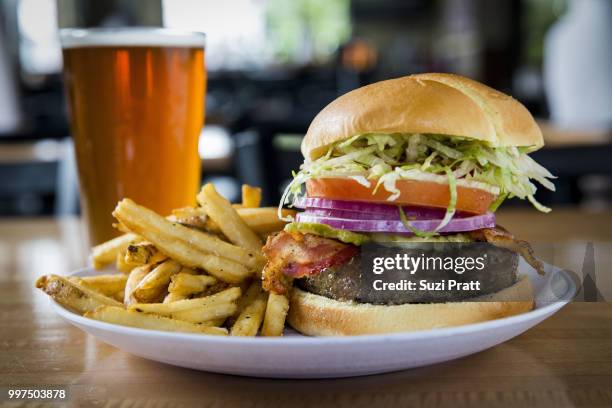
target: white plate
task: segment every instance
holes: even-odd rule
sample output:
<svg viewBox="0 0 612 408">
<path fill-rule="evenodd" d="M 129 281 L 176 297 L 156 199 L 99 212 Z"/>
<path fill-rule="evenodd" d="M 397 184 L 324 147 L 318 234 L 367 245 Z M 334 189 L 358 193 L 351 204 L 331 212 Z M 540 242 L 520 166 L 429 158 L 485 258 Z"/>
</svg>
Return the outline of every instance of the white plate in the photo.
<svg viewBox="0 0 612 408">
<path fill-rule="evenodd" d="M 214 372 L 249 376 L 281 378 L 324 378 L 358 376 L 395 371 L 437 363 L 454 359 L 481 351 L 513 338 L 539 323 L 556 312 L 573 298 L 577 287 L 567 273 L 550 265 L 546 266 L 547 274 L 543 278 L 522 261 L 519 270 L 531 278 L 536 294 L 536 306 L 534 310 L 520 315 L 487 322 L 456 327 L 398 334 L 339 337 L 307 337 L 288 330 L 287 335 L 279 338 L 263 338 L 223 337 L 165 332 L 125 327 L 85 318 L 66 309 L 52 300 L 53 309 L 67 321 L 104 342 L 130 353 L 149 359 L 183 367 Z M 80 276 L 97 274 L 91 269 L 82 269 L 73 274 Z"/>
</svg>

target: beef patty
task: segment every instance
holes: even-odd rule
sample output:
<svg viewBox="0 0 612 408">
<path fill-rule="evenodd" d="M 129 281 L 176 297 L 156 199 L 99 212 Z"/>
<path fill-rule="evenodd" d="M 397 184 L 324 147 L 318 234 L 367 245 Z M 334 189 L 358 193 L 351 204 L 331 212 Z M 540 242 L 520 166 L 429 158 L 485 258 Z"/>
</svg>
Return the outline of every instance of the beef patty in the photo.
<svg viewBox="0 0 612 408">
<path fill-rule="evenodd" d="M 412 275 L 404 271 L 386 271 L 380 275 L 375 275 L 371 270 L 371 263 L 364 264 L 368 256 L 366 251 L 342 265 L 328 268 L 317 274 L 304 277 L 296 281 L 299 287 L 309 292 L 337 300 L 386 305 L 410 303 L 440 303 L 460 300 L 480 295 L 490 294 L 513 285 L 517 281 L 518 253 L 486 243 L 475 245 L 461 245 L 453 244 L 444 249 L 444 256 L 479 257 L 486 254 L 486 266 L 482 271 L 474 270 L 460 274 L 452 270 L 439 269 L 420 271 Z M 435 291 L 418 289 L 420 279 L 432 282 L 451 279 L 461 282 L 476 280 L 480 282 L 480 291 L 448 290 Z M 388 248 L 376 248 L 377 256 L 394 256 L 400 251 L 412 257 L 440 255 L 440 245 L 435 248 L 414 246 L 416 247 Z M 403 280 L 416 282 L 417 290 L 375 290 L 372 283 L 377 279 L 382 279 L 386 282 L 396 282 Z"/>
</svg>

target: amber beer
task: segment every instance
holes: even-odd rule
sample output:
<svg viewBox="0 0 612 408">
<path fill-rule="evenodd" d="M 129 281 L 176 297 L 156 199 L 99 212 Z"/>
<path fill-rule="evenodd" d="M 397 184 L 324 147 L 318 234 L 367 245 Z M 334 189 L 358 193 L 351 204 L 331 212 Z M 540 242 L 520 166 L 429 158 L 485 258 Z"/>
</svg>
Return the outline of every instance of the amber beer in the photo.
<svg viewBox="0 0 612 408">
<path fill-rule="evenodd" d="M 99 243 L 119 234 L 112 226 L 113 220 L 111 213 L 118 200 L 127 197 L 162 214 L 169 214 L 171 209 L 194 204 L 200 180 L 200 160 L 198 152 L 198 140 L 204 120 L 204 106 L 206 75 L 204 60 L 204 34 L 161 29 L 138 29 L 94 30 L 61 30 L 64 62 L 64 76 L 80 181 L 82 209 L 89 225 L 91 244 Z"/>
</svg>

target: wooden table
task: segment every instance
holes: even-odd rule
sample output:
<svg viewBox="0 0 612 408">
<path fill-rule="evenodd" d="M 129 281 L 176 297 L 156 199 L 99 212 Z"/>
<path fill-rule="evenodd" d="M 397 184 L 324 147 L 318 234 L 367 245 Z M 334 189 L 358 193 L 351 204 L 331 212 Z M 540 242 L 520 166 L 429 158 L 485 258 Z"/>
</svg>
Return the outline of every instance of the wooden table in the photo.
<svg viewBox="0 0 612 408">
<path fill-rule="evenodd" d="M 102 343 L 65 323 L 51 311 L 47 297 L 33 289 L 34 279 L 41 274 L 66 273 L 85 264 L 85 250 L 78 222 L 74 219 L 39 219 L 35 220 L 0 220 L 0 386 L 37 386 L 53 384 L 69 387 L 73 406 L 262 406 L 311 406 L 358 407 L 423 405 L 428 406 L 612 406 L 612 303 L 572 303 L 550 319 L 515 339 L 486 351 L 451 362 L 390 374 L 350 379 L 301 381 L 255 379 L 205 373 L 170 366 L 132 356 Z M 595 241 L 595 265 L 599 274 L 612 276 L 609 269 L 612 259 L 612 212 L 601 214 L 587 214 L 572 210 L 557 210 L 546 216 L 531 210 L 500 213 L 500 222 L 524 238 L 544 243 L 557 242 L 555 261 L 564 267 L 580 269 L 586 240 Z"/>
</svg>

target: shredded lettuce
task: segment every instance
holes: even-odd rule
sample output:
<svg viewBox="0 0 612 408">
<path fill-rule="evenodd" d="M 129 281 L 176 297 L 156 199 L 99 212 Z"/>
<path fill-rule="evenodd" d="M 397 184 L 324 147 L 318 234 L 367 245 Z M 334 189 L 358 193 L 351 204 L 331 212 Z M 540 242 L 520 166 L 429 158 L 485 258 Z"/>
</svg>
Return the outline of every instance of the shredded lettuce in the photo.
<svg viewBox="0 0 612 408">
<path fill-rule="evenodd" d="M 434 231 L 424 231 L 417 228 L 411 225 L 402 207 L 403 206 L 398 206 L 398 208 L 400 219 L 403 225 L 408 229 L 416 236 L 423 238 L 430 238 L 439 235 Z"/>
<path fill-rule="evenodd" d="M 514 147 L 492 147 L 482 142 L 464 138 L 435 135 L 409 134 L 367 134 L 356 136 L 331 146 L 325 155 L 316 160 L 305 162 L 285 191 L 279 207 L 287 203 L 290 197 L 302 195 L 304 182 L 312 178 L 341 177 L 350 177 L 365 185 L 368 180 L 377 180 L 375 191 L 379 188 L 383 188 L 390 193 L 388 200 L 390 204 L 399 197 L 400 191 L 396 186 L 397 180 L 410 179 L 443 182 L 454 185 L 455 199 L 457 186 L 466 186 L 480 188 L 495 194 L 498 198 L 489 209 L 494 212 L 505 199 L 516 197 L 529 200 L 539 211 L 547 212 L 551 210 L 537 202 L 534 196 L 537 190 L 535 182 L 552 191 L 556 189 L 550 180 L 555 178 L 551 173 L 528 156 L 525 149 Z M 451 201 L 445 218 L 452 218 L 454 207 L 451 193 Z"/>
<path fill-rule="evenodd" d="M 451 168 L 446 167 L 445 170 L 448 180 L 449 187 L 450 193 L 450 198 L 448 206 L 444 217 L 440 224 L 436 227 L 435 232 L 439 231 L 447 225 L 452 219 L 454 215 L 456 210 L 457 196 L 457 185 L 455 177 L 450 169 Z"/>
<path fill-rule="evenodd" d="M 444 217 L 436 227 L 431 231 L 426 231 L 420 230 L 410 224 L 401 205 L 398 208 L 400 219 L 403 225 L 417 236 L 424 238 L 429 238 L 438 235 L 438 232 L 447 225 L 452 219 L 456 211 L 457 193 L 456 179 L 453 173 L 447 167 L 446 172 L 448 179 L 450 197 L 450 201 Z"/>
</svg>

